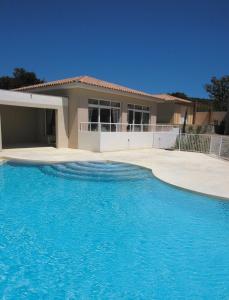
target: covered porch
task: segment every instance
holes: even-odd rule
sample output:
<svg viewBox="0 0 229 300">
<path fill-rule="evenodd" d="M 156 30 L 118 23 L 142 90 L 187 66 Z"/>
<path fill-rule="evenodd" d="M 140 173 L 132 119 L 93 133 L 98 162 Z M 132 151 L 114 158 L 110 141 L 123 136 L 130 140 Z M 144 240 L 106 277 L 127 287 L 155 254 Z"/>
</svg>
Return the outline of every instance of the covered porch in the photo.
<svg viewBox="0 0 229 300">
<path fill-rule="evenodd" d="M 67 98 L 40 95 L 25 93 L 2 90 L 0 90 L 0 149 L 19 148 L 32 147 L 51 146 L 59 148 L 60 147 L 68 147 L 68 116 L 67 112 L 68 102 Z"/>
</svg>

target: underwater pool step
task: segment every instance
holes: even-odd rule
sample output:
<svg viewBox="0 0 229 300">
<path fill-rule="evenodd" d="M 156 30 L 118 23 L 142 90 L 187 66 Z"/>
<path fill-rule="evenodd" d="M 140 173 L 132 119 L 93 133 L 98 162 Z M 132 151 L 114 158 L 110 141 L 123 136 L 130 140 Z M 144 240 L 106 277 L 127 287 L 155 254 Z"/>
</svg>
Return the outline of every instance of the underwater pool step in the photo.
<svg viewBox="0 0 229 300">
<path fill-rule="evenodd" d="M 139 167 L 123 167 L 108 168 L 110 167 L 104 168 L 90 167 L 76 164 L 72 164 L 66 163 L 68 164 L 59 164 L 55 166 L 58 167 L 65 169 L 72 170 L 73 170 L 77 172 L 84 173 L 92 173 L 90 172 L 99 173 L 109 174 L 122 173 L 126 173 L 139 172 Z"/>
<path fill-rule="evenodd" d="M 111 172 L 108 174 L 101 171 L 93 170 L 87 171 L 83 170 L 79 170 L 77 171 L 72 169 L 66 168 L 68 167 L 57 165 L 59 166 L 50 166 L 53 170 L 57 170 L 59 172 L 72 174 L 82 176 L 92 176 L 90 177 L 105 176 L 113 177 L 120 176 L 126 177 L 131 176 L 138 176 L 142 174 L 139 170 L 132 172 L 134 171 L 128 172 L 121 172 L 117 170 L 116 172 L 111 173 Z"/>
<path fill-rule="evenodd" d="M 48 175 L 51 175 L 56 177 L 60 177 L 68 179 L 73 179 L 89 181 L 103 181 L 107 182 L 112 181 L 122 181 L 126 180 L 130 181 L 133 180 L 137 180 L 149 178 L 149 176 L 112 176 L 114 177 L 108 176 L 90 176 L 75 174 L 66 173 L 51 169 L 43 169 L 42 167 L 42 172 Z"/>
<path fill-rule="evenodd" d="M 109 173 L 101 171 L 95 170 L 86 170 L 88 171 L 82 170 L 77 170 L 69 168 L 64 166 L 59 166 L 59 165 L 57 166 L 52 166 L 50 167 L 59 172 L 60 172 L 77 175 L 82 176 L 89 176 L 93 177 L 104 176 L 108 176 L 111 178 L 119 176 L 126 177 L 135 177 L 140 175 L 142 173 L 138 171 L 140 170 L 130 171 L 125 171 L 125 172 L 117 170 L 113 172 L 109 172 Z"/>
<path fill-rule="evenodd" d="M 139 168 L 134 168 L 134 170 L 125 170 L 119 171 L 121 170 L 117 168 L 115 171 L 111 172 L 104 172 L 103 170 L 92 167 L 91 169 L 84 170 L 86 169 L 80 168 L 75 169 L 69 168 L 69 164 L 57 164 L 55 165 L 49 165 L 41 166 L 40 169 L 45 174 L 64 178 L 71 179 L 77 179 L 89 181 L 112 181 L 133 180 L 137 180 L 149 178 L 149 177 L 152 174 L 149 172 L 143 174 L 142 171 L 141 173 Z"/>
<path fill-rule="evenodd" d="M 138 166 L 130 165 L 131 164 L 125 165 L 121 163 L 111 163 L 113 164 L 107 163 L 97 163 L 79 162 L 75 162 L 73 163 L 65 163 L 66 166 L 73 169 L 80 169 L 93 170 L 100 170 L 108 172 L 112 172 L 116 170 L 121 170 L 125 171 L 132 170 L 136 170 L 140 168 Z"/>
</svg>

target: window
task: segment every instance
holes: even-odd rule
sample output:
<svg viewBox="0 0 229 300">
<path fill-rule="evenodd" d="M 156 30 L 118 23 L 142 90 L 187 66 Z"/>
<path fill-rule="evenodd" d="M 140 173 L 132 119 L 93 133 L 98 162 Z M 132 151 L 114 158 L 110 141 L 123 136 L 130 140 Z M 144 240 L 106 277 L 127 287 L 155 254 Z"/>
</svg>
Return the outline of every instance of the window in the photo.
<svg viewBox="0 0 229 300">
<path fill-rule="evenodd" d="M 98 105 L 98 100 L 90 99 L 89 98 L 88 104 L 91 105 Z"/>
<path fill-rule="evenodd" d="M 119 123 L 120 119 L 120 103 L 116 102 L 113 102 L 105 100 L 99 100 L 89 99 L 88 102 L 88 118 L 90 125 L 89 125 L 91 129 L 95 131 L 98 130 L 98 123 L 102 123 L 101 126 L 101 130 L 104 131 L 116 131 L 116 127 L 115 123 Z"/>
<path fill-rule="evenodd" d="M 138 131 L 142 131 L 140 130 L 147 131 L 148 131 L 149 117 L 149 107 L 145 106 L 136 105 L 132 104 L 128 104 L 128 130 L 133 131 L 131 130 Z"/>
</svg>

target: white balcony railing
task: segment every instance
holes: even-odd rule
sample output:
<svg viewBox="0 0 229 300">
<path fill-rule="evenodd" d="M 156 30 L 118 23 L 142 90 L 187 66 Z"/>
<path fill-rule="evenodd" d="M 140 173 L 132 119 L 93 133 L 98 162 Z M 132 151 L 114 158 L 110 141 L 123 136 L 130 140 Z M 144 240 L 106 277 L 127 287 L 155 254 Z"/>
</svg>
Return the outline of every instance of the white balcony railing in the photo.
<svg viewBox="0 0 229 300">
<path fill-rule="evenodd" d="M 161 124 L 138 124 L 118 123 L 109 123 L 89 122 L 81 122 L 80 125 L 80 132 L 168 132 L 172 131 L 176 128 L 178 131 L 180 127 L 179 125 Z"/>
</svg>

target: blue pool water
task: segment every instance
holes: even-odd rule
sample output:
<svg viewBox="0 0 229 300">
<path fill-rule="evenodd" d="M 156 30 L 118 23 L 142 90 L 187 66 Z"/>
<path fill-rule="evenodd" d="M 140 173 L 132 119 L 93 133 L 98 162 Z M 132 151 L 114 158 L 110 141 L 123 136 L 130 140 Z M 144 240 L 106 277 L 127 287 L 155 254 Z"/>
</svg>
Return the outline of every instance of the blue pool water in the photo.
<svg viewBox="0 0 229 300">
<path fill-rule="evenodd" d="M 116 299 L 131 299 L 228 299 L 229 295 L 229 202 L 222 201 L 176 189 L 155 179 L 150 171 L 134 166 L 117 163 L 100 163 L 86 162 L 41 166 L 29 166 L 10 163 L 0 166 L 0 299 Z"/>
</svg>

